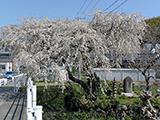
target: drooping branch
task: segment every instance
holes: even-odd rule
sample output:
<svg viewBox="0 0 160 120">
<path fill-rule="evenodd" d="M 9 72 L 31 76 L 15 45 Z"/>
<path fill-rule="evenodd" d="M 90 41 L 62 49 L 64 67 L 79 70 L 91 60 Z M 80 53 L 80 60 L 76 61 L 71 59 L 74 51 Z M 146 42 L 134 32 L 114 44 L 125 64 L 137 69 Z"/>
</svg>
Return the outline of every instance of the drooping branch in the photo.
<svg viewBox="0 0 160 120">
<path fill-rule="evenodd" d="M 44 19 L 40 20 L 33 18 L 25 20 L 23 23 L 15 26 L 8 26 L 4 27 L 0 33 L 2 36 L 2 40 L 13 47 L 13 52 L 16 53 L 14 57 L 18 61 L 27 65 L 28 70 L 32 70 L 31 64 L 36 67 L 33 68 L 40 73 L 35 75 L 37 76 L 42 73 L 40 67 L 42 63 L 48 67 L 53 71 L 55 67 L 54 65 L 50 65 L 51 61 L 58 66 L 62 65 L 61 64 L 61 58 L 65 58 L 68 64 L 73 65 L 77 67 L 81 62 L 82 71 L 87 74 L 89 74 L 88 65 L 90 68 L 97 67 L 107 67 L 110 65 L 109 60 L 106 56 L 107 52 L 113 51 L 127 53 L 125 52 L 131 53 L 138 50 L 139 46 L 139 40 L 143 36 L 143 32 L 145 28 L 145 25 L 142 20 L 138 19 L 138 15 L 132 15 L 113 13 L 108 15 L 104 14 L 95 15 L 94 20 L 90 24 L 87 22 L 79 20 L 54 20 Z M 30 55 L 34 62 L 30 61 L 24 57 L 25 59 L 20 58 L 19 52 L 24 51 Z"/>
</svg>

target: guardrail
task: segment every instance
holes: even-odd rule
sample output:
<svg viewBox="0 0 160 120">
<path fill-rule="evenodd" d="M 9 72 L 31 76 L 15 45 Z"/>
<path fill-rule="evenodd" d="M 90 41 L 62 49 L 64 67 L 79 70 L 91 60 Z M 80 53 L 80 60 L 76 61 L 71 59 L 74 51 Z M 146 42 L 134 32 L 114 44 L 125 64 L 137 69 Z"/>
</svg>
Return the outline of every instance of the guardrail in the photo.
<svg viewBox="0 0 160 120">
<path fill-rule="evenodd" d="M 31 78 L 28 78 L 27 85 L 27 120 L 42 120 L 42 106 L 37 106 L 37 89 L 36 85 L 33 85 L 33 80 L 32 82 Z"/>
</svg>

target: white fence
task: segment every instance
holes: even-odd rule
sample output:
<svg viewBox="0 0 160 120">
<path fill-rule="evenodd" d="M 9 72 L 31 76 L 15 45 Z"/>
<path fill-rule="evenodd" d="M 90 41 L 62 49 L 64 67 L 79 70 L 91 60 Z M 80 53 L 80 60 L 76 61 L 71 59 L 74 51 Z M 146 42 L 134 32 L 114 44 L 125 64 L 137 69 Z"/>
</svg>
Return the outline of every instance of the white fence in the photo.
<svg viewBox="0 0 160 120">
<path fill-rule="evenodd" d="M 0 81 L 0 86 L 5 85 L 7 85 L 9 83 L 13 83 L 14 85 L 14 92 L 17 93 L 19 89 L 22 85 L 25 85 L 26 79 L 26 75 L 23 74 L 19 74 L 21 75 L 14 76 L 11 80 L 6 78 L 1 78 Z"/>
<path fill-rule="evenodd" d="M 37 101 L 36 103 L 37 99 L 37 89 L 36 85 L 33 85 L 33 80 L 32 82 L 31 78 L 29 78 L 27 84 L 27 120 L 42 120 L 42 106 L 37 106 Z"/>
<path fill-rule="evenodd" d="M 14 92 L 17 93 L 20 87 L 25 86 L 26 85 L 27 77 L 25 74 L 20 74 L 18 75 L 13 77 L 12 81 L 14 84 Z"/>
<path fill-rule="evenodd" d="M 94 68 L 94 70 L 98 77 L 100 77 L 101 80 L 113 80 L 115 77 L 115 80 L 122 80 L 126 77 L 128 76 L 132 78 L 133 80 L 142 81 L 140 80 L 145 80 L 144 76 L 141 74 L 141 72 L 136 69 L 128 69 L 114 68 L 110 69 L 104 68 Z M 153 76 L 152 80 L 153 79 L 155 79 L 155 73 L 157 73 L 153 70 L 151 70 L 147 73 L 151 75 L 149 76 Z"/>
<path fill-rule="evenodd" d="M 7 83 L 7 79 L 6 78 L 2 78 L 1 80 L 0 78 L 0 86 L 8 84 Z"/>
<path fill-rule="evenodd" d="M 42 120 L 42 106 L 37 106 L 37 88 L 34 84 L 33 86 L 33 82 L 30 77 L 29 79 L 28 77 L 28 81 L 27 81 L 27 76 L 25 74 L 22 74 L 15 76 L 13 80 L 12 78 L 12 82 L 14 83 L 14 91 L 16 94 L 21 86 L 25 86 L 27 85 L 27 116 L 27 120 Z M 27 83 L 26 85 L 26 80 L 27 82 Z"/>
<path fill-rule="evenodd" d="M 27 80 L 27 76 L 24 74 L 19 74 L 21 75 L 14 76 L 12 80 L 11 81 L 6 79 L 7 78 L 0 79 L 0 86 L 3 85 L 5 85 L 10 82 L 14 83 L 14 92 L 16 93 L 18 92 L 20 87 L 25 86 L 26 86 L 26 80 L 27 82 L 27 116 L 27 120 L 42 120 L 42 106 L 37 106 L 37 101 L 36 103 L 37 97 L 37 88 L 34 84 L 33 86 L 33 82 L 30 77 L 28 80 L 28 82 Z"/>
</svg>

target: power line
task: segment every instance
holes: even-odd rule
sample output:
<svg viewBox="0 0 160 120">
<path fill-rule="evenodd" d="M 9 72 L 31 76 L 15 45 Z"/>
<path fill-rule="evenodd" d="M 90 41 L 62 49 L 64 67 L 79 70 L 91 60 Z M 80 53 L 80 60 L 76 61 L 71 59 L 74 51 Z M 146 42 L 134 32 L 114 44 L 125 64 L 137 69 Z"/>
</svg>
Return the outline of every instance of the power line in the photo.
<svg viewBox="0 0 160 120">
<path fill-rule="evenodd" d="M 119 0 L 117 0 L 115 1 L 105 9 L 103 10 L 106 11 L 116 4 L 118 1 L 121 1 Z"/>
<path fill-rule="evenodd" d="M 107 15 L 111 13 L 119 8 L 127 2 L 129 0 L 125 0 L 122 2 L 116 7 L 107 14 Z M 102 11 L 104 12 L 110 8 L 119 1 L 121 0 L 117 0 L 114 2 L 108 7 L 104 10 Z M 92 22 L 94 19 L 93 17 Z"/>
<path fill-rule="evenodd" d="M 92 3 L 94 1 L 90 0 L 86 7 L 81 14 L 85 14 L 87 10 Z"/>
<path fill-rule="evenodd" d="M 96 8 L 96 7 L 101 0 L 97 0 L 93 6 L 90 11 L 91 11 Z"/>
<path fill-rule="evenodd" d="M 81 11 L 83 12 L 81 13 L 81 15 L 86 13 L 87 10 L 92 3 L 93 1 L 91 0 L 88 2 L 88 4 L 87 4 L 87 0 L 84 1 L 84 2 L 79 10 L 77 13 L 77 15 L 79 15 Z M 111 13 L 119 8 L 124 5 L 129 0 L 125 0 L 122 2 L 119 5 L 109 12 L 109 13 Z M 107 8 L 103 10 L 104 13 L 106 11 L 111 8 L 111 7 L 114 6 L 115 4 L 118 3 L 120 0 L 115 0 L 113 3 L 110 4 Z M 91 10 L 93 10 L 97 5 L 100 2 L 100 0 L 97 0 L 94 5 L 92 6 Z M 82 11 L 82 9 L 85 7 L 85 9 Z M 85 6 L 87 4 L 86 8 Z"/>
<path fill-rule="evenodd" d="M 108 13 L 111 13 L 119 8 L 127 2 L 129 0 L 123 0 L 125 1 L 121 2 L 121 4 L 120 4 L 112 10 Z"/>
<path fill-rule="evenodd" d="M 121 0 L 116 0 L 112 3 L 105 9 L 102 11 L 104 12 L 111 8 L 113 6 L 118 2 Z M 93 22 L 94 17 L 92 20 Z"/>
<path fill-rule="evenodd" d="M 82 5 L 76 14 L 76 16 L 78 16 L 82 9 L 83 9 L 87 2 L 87 0 L 84 0 L 83 4 Z"/>
<path fill-rule="evenodd" d="M 88 13 L 89 16 L 90 12 L 91 14 L 93 10 L 94 10 L 101 0 L 96 0 L 92 6 L 91 9 L 88 10 L 88 12 L 86 11 L 84 16 L 86 16 L 84 18 L 86 19 Z"/>
</svg>

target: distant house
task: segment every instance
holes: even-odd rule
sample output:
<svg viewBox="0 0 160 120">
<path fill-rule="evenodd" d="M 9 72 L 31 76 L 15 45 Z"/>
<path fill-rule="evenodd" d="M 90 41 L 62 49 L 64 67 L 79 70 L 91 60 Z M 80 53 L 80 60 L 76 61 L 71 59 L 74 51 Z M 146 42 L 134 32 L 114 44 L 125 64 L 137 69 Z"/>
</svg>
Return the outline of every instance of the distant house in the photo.
<svg viewBox="0 0 160 120">
<path fill-rule="evenodd" d="M 0 71 L 1 73 L 7 71 L 12 71 L 12 54 L 9 52 L 0 52 Z"/>
</svg>

